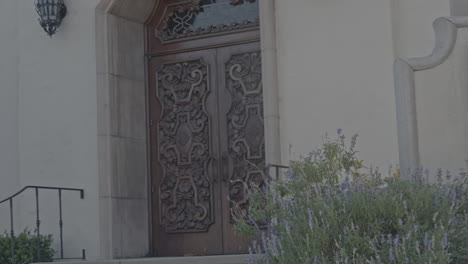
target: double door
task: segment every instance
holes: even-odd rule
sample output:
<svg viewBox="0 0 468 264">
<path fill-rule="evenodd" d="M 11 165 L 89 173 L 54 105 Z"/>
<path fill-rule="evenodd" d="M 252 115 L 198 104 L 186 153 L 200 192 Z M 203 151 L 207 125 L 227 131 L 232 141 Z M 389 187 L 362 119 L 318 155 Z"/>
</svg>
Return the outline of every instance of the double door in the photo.
<svg viewBox="0 0 468 264">
<path fill-rule="evenodd" d="M 149 97 L 151 126 L 150 130 L 153 239 L 153 252 L 159 256 L 206 255 L 247 253 L 251 239 L 239 236 L 234 230 L 234 224 L 239 219 L 248 218 L 248 190 L 253 186 L 263 186 L 266 180 L 263 171 L 265 164 L 264 123 L 263 116 L 263 92 L 261 70 L 261 55 L 258 42 L 155 57 L 149 60 Z"/>
</svg>

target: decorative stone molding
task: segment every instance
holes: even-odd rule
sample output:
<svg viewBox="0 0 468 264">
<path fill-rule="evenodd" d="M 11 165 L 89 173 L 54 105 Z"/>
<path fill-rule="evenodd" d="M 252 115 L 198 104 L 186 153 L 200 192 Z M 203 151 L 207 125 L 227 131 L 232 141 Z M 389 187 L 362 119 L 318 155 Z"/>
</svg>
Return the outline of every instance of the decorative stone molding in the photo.
<svg viewBox="0 0 468 264">
<path fill-rule="evenodd" d="M 144 23 L 152 14 L 154 5 L 158 4 L 159 0 L 102 0 L 97 4 L 95 13 L 96 29 L 96 56 L 98 131 L 99 201 L 99 215 L 100 221 L 99 236 L 100 242 L 99 255 L 89 257 L 93 259 L 104 259 L 142 257 L 148 254 L 151 248 L 149 236 L 151 232 L 149 211 L 148 190 L 146 137 L 145 96 Z"/>
<path fill-rule="evenodd" d="M 263 93 L 264 101 L 265 142 L 266 160 L 269 163 L 276 164 L 280 164 L 283 162 L 281 156 L 280 131 L 279 91 L 278 80 L 277 44 L 276 15 L 275 0 L 259 0 L 260 10 L 260 22 L 262 61 L 262 82 L 264 89 Z"/>
<path fill-rule="evenodd" d="M 425 57 L 405 59 L 401 58 L 395 61 L 394 68 L 395 96 L 396 100 L 398 135 L 400 169 L 401 167 L 402 177 L 409 179 L 411 170 L 421 168 L 419 141 L 419 137 L 417 121 L 415 81 L 415 72 L 426 70 L 437 67 L 447 60 L 452 53 L 456 44 L 458 29 L 468 27 L 468 17 L 443 17 L 435 20 L 433 24 L 436 42 L 432 54 Z"/>
</svg>

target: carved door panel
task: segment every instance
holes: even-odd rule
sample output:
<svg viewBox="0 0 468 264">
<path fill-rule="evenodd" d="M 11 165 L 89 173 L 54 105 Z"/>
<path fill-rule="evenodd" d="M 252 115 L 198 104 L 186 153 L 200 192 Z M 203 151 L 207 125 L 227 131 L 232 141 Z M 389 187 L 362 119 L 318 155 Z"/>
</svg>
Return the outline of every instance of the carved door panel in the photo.
<svg viewBox="0 0 468 264">
<path fill-rule="evenodd" d="M 221 198 L 219 172 L 219 154 L 218 129 L 216 75 L 216 49 L 152 58 L 149 63 L 149 90 L 151 127 L 150 132 L 152 185 L 154 254 L 162 256 L 223 254 L 221 208 L 222 204 L 218 202 Z"/>
<path fill-rule="evenodd" d="M 261 55 L 259 43 L 251 43 L 218 49 L 218 69 L 220 69 L 218 76 L 220 128 L 220 148 L 223 179 L 222 192 L 223 222 L 223 245 L 225 254 L 247 253 L 251 239 L 239 237 L 234 231 L 234 225 L 237 219 L 241 218 L 249 221 L 247 210 L 249 205 L 248 196 L 249 189 L 255 186 L 261 187 L 265 186 L 266 179 L 264 173 L 265 161 L 263 93 L 261 67 Z"/>
<path fill-rule="evenodd" d="M 248 218 L 247 209 L 249 205 L 248 190 L 253 186 L 264 186 L 266 180 L 263 173 L 265 158 L 262 84 L 261 79 L 261 55 L 258 43 L 251 43 L 151 58 L 149 64 L 149 88 L 151 128 L 150 133 L 151 155 L 153 219 L 153 252 L 159 256 L 205 255 L 247 253 L 251 239 L 239 237 L 234 231 L 234 224 L 238 218 Z"/>
</svg>

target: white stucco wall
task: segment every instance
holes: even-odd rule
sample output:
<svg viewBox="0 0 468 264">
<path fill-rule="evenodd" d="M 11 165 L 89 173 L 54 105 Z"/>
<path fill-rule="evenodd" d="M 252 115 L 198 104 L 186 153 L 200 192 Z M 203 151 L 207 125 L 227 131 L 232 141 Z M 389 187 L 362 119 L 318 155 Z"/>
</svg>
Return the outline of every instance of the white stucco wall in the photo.
<svg viewBox="0 0 468 264">
<path fill-rule="evenodd" d="M 0 200 L 11 194 L 14 189 L 18 188 L 19 184 L 18 171 L 18 109 L 18 49 L 17 45 L 18 37 L 18 28 L 16 15 L 18 6 L 18 1 L 14 0 L 4 0 L 0 2 L 0 34 L 0 125 Z M 8 204 L 4 204 L 0 206 L 0 231 L 9 226 L 7 225 L 9 219 L 8 210 Z"/>
<path fill-rule="evenodd" d="M 456 16 L 467 16 L 468 14 L 468 1 L 464 0 L 451 0 L 451 15 Z"/>
<path fill-rule="evenodd" d="M 460 168 L 465 168 L 468 157 L 468 123 L 466 119 L 468 112 L 467 97 L 468 99 L 468 78 L 467 74 L 468 68 L 468 28 L 463 28 L 458 30 L 458 37 L 453 51 L 447 60 L 437 67 L 415 73 L 416 110 L 417 116 L 419 147 L 421 166 L 429 170 L 434 174 L 437 169 L 441 168 L 443 171 L 450 170 L 453 175 L 457 175 Z"/>
<path fill-rule="evenodd" d="M 19 55 L 18 70 L 19 103 L 18 112 L 18 130 L 14 133 L 19 136 L 19 186 L 34 185 L 85 188 L 86 200 L 80 201 L 78 194 L 64 194 L 64 223 L 65 251 L 66 257 L 80 257 L 82 248 L 86 249 L 88 256 L 93 259 L 100 254 L 100 248 L 98 226 L 99 222 L 97 150 L 96 69 L 94 8 L 99 0 L 81 0 L 79 1 L 67 1 L 68 13 L 61 27 L 53 38 L 48 37 L 42 30 L 38 23 L 33 1 L 10 1 L 18 4 L 18 9 L 9 9 L 13 20 L 18 20 L 17 42 L 15 46 Z M 57 193 L 43 191 L 41 195 L 41 232 L 54 234 L 58 244 L 58 210 Z M 35 212 L 32 191 L 22 196 L 20 207 L 22 216 L 15 231 L 18 232 L 25 227 L 35 228 Z M 10 192 L 18 189 L 11 187 Z"/>
<path fill-rule="evenodd" d="M 362 0 L 312 1 L 302 0 L 282 1 L 276 0 L 278 47 L 278 75 L 280 92 L 281 144 L 283 162 L 306 153 L 319 146 L 325 133 L 334 135 L 337 128 L 342 128 L 349 137 L 356 132 L 360 134 L 359 145 L 360 155 L 368 165 L 378 166 L 385 170 L 390 165 L 397 165 L 398 159 L 394 91 L 392 75 L 394 58 L 408 54 L 415 56 L 431 53 L 434 43 L 434 35 L 431 22 L 436 18 L 450 13 L 449 1 L 431 0 L 394 0 L 384 1 Z"/>
<path fill-rule="evenodd" d="M 297 0 L 287 1 L 276 0 L 277 13 L 278 47 L 281 132 L 282 156 L 284 162 L 301 154 L 307 153 L 320 145 L 326 132 L 334 136 L 337 128 L 342 128 L 350 138 L 355 132 L 360 134 L 359 148 L 361 155 L 368 163 L 385 168 L 397 162 L 396 128 L 392 74 L 393 53 L 392 44 L 391 10 L 389 1 L 360 0 L 314 1 Z"/>
<path fill-rule="evenodd" d="M 95 8 L 99 0 L 85 0 L 67 1 L 68 14 L 57 34 L 51 39 L 40 29 L 32 1 L 2 0 L 0 4 L 0 178 L 0 199 L 23 186 L 32 184 L 86 188 L 86 198 L 81 202 L 76 194 L 65 196 L 65 223 L 66 255 L 70 257 L 79 256 L 81 248 L 86 248 L 89 259 L 105 256 L 125 254 L 112 246 L 129 247 L 127 236 L 136 239 L 147 230 L 145 225 L 136 234 L 129 224 L 136 215 L 131 209 L 145 210 L 146 204 L 145 186 L 137 186 L 131 194 L 113 191 L 99 193 L 98 158 L 98 103 L 97 92 L 104 93 L 107 101 L 99 106 L 107 109 L 114 99 L 115 106 L 128 98 L 111 98 L 113 91 L 97 91 L 96 82 L 117 82 L 115 90 L 130 91 L 132 87 L 143 87 L 143 75 L 138 78 L 123 74 L 119 70 L 135 70 L 134 64 L 124 62 L 142 59 L 141 54 L 130 54 L 127 48 L 142 46 L 139 40 L 129 38 L 135 31 L 143 32 L 141 25 L 122 18 L 102 16 L 115 26 L 106 37 L 117 43 L 110 53 L 103 55 L 114 65 L 104 71 L 96 68 L 96 39 Z M 395 108 L 392 70 L 393 58 L 401 56 L 414 57 L 429 54 L 434 44 L 431 23 L 437 17 L 449 15 L 449 0 L 275 0 L 276 9 L 277 49 L 280 116 L 280 140 L 283 164 L 320 146 L 324 133 L 334 134 L 337 128 L 342 128 L 349 137 L 356 132 L 360 134 L 359 146 L 360 154 L 367 164 L 386 168 L 398 161 Z M 43 233 L 58 233 L 55 193 L 44 193 L 42 197 L 48 202 L 40 204 L 43 215 Z M 110 188 L 121 189 L 121 185 L 130 185 L 126 181 L 133 168 L 120 160 L 127 161 L 131 151 L 123 150 L 125 155 L 107 158 L 121 167 L 116 167 L 121 173 L 117 186 L 110 186 L 111 182 L 100 182 Z M 34 227 L 34 208 L 31 193 L 21 199 L 22 216 L 17 231 L 26 226 Z M 124 131 L 120 134 L 110 128 L 105 132 L 118 139 L 116 145 L 126 146 L 124 141 L 138 141 L 139 148 L 134 151 L 144 156 L 144 135 L 130 135 Z M 121 221 L 103 233 L 103 224 L 112 221 L 99 216 L 103 209 L 105 216 L 121 215 Z M 0 208 L 0 229 L 7 223 L 5 209 Z M 134 96 L 142 96 L 141 89 L 133 89 Z M 103 149 L 119 148 L 107 142 Z M 137 85 L 126 85 L 125 79 L 135 81 Z M 130 127 L 136 120 L 127 120 Z M 102 244 L 110 247 L 101 250 Z M 105 195 L 111 202 L 105 203 Z M 139 171 L 140 176 L 147 172 Z M 123 227 L 126 231 L 118 233 Z"/>
<path fill-rule="evenodd" d="M 144 99 L 133 100 L 144 96 L 144 71 L 143 24 L 111 16 L 106 16 L 100 11 L 96 22 L 96 7 L 98 3 L 104 6 L 116 2 L 116 8 L 124 8 L 121 1 L 84 0 L 76 1 L 66 1 L 68 13 L 57 33 L 51 38 L 39 27 L 33 1 L 4 0 L 0 2 L 0 81 L 0 121 L 2 125 L 0 136 L 0 199 L 12 194 L 24 186 L 33 185 L 79 188 L 85 189 L 85 199 L 80 201 L 78 193 L 63 193 L 65 257 L 81 257 L 81 249 L 86 249 L 88 259 L 116 257 L 139 257 L 147 254 L 149 245 L 146 172 L 145 115 Z M 53 191 L 40 191 L 41 234 L 54 234 L 55 243 L 54 248 L 58 250 L 59 236 L 58 193 Z M 36 225 L 34 190 L 30 190 L 15 200 L 15 234 L 26 228 L 34 229 Z M 0 208 L 0 232 L 9 228 L 8 204 Z M 103 126 L 112 125 L 110 145 L 102 146 Z M 111 109 L 113 122 L 98 125 L 99 121 L 106 122 L 98 110 L 98 103 L 101 109 Z M 95 63 L 111 56 L 111 67 L 105 71 Z M 109 87 L 98 90 L 97 84 L 103 81 L 103 75 L 113 80 Z M 111 162 L 113 167 L 100 169 L 98 156 Z M 137 73 L 138 79 L 135 84 L 126 80 L 135 80 L 125 70 Z M 107 41 L 108 48 L 102 47 L 103 41 Z"/>
<path fill-rule="evenodd" d="M 434 46 L 434 33 L 432 27 L 432 23 L 436 18 L 450 15 L 450 0 L 391 0 L 393 9 L 393 30 L 395 54 L 395 58 L 404 57 L 421 57 L 431 53 Z"/>
</svg>

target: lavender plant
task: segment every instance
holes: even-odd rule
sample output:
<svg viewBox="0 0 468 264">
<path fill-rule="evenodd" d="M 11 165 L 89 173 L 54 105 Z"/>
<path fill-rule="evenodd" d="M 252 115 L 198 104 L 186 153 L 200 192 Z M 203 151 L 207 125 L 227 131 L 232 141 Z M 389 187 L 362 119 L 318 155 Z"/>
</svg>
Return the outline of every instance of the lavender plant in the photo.
<svg viewBox="0 0 468 264">
<path fill-rule="evenodd" d="M 365 169 L 355 150 L 357 136 L 352 137 L 348 146 L 340 130 L 337 139 L 327 139 L 321 148 L 298 161 L 291 162 L 291 170 L 286 173 L 285 179 L 271 182 L 267 190 L 253 190 L 251 194 L 251 203 L 248 220 L 239 220 L 237 227 L 240 232 L 252 234 L 257 238 L 252 245 L 249 263 L 261 264 L 346 263 L 432 263 L 436 264 L 449 263 L 468 263 L 468 183 L 466 175 L 463 171 L 456 177 L 444 177 L 443 181 L 432 183 L 417 181 L 410 182 L 402 181 L 398 177 L 382 178 L 378 171 Z M 269 221 L 268 229 L 259 229 L 255 222 Z"/>
</svg>

